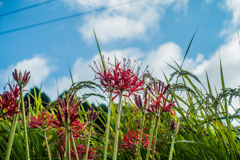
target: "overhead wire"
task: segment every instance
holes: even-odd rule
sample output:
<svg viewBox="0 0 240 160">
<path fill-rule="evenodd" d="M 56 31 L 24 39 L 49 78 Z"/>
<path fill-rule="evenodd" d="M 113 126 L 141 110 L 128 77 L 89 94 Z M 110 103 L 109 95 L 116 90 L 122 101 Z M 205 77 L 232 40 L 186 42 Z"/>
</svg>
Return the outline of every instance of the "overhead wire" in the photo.
<svg viewBox="0 0 240 160">
<path fill-rule="evenodd" d="M 40 6 L 41 5 L 43 5 L 57 0 L 49 0 L 47 1 L 46 1 L 32 5 L 25 7 L 15 10 L 11 11 L 6 13 L 0 14 L 0 18 L 8 15 L 23 11 L 29 9 Z"/>
<path fill-rule="evenodd" d="M 13 29 L 4 31 L 2 32 L 0 32 L 0 35 L 6 34 L 22 30 L 35 27 L 51 23 L 67 19 L 76 17 L 92 13 L 101 11 L 109 9 L 120 6 L 128 4 L 138 2 L 142 0 L 138 0 L 136 1 L 131 1 L 110 6 L 101 8 L 99 9 L 97 9 L 90 11 L 85 12 L 72 15 L 59 18 L 50 20 L 43 22 L 38 23 L 26 26 Z"/>
</svg>

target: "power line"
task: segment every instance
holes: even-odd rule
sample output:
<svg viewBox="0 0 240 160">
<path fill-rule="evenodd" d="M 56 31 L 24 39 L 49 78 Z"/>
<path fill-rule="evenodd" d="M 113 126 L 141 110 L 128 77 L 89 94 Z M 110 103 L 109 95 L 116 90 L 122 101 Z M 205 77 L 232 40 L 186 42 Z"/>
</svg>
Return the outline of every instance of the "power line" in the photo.
<svg viewBox="0 0 240 160">
<path fill-rule="evenodd" d="M 136 1 L 131 1 L 115 5 L 101 8 L 99 9 L 94 10 L 85 12 L 72 15 L 59 18 L 43 22 L 30 25 L 26 26 L 13 29 L 1 32 L 0 31 L 0 35 L 7 34 L 9 33 L 18 31 L 26 29 L 35 27 L 51 23 L 67 19 L 77 17 L 83 15 L 92 13 L 101 11 L 116 7 L 123 5 L 124 5 L 140 1 L 142 0 L 138 0 Z"/>
<path fill-rule="evenodd" d="M 0 17 L 6 16 L 11 14 L 19 12 L 32 8 L 45 4 L 55 1 L 57 0 L 49 0 L 44 2 L 39 3 L 26 7 L 22 8 L 12 11 L 5 13 L 0 15 Z"/>
</svg>

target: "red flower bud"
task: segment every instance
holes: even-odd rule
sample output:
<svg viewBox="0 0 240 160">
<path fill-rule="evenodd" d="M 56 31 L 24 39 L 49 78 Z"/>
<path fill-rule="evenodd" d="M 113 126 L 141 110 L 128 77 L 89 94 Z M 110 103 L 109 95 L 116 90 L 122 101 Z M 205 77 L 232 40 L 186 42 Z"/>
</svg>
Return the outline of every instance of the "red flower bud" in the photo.
<svg viewBox="0 0 240 160">
<path fill-rule="evenodd" d="M 14 71 L 15 72 L 12 72 L 14 80 L 18 83 L 19 86 L 21 86 L 25 87 L 29 81 L 31 76 L 28 75 L 30 75 L 30 71 L 28 72 L 27 73 L 25 69 L 25 71 L 23 77 L 21 72 L 20 70 L 19 75 L 16 68 Z"/>
</svg>

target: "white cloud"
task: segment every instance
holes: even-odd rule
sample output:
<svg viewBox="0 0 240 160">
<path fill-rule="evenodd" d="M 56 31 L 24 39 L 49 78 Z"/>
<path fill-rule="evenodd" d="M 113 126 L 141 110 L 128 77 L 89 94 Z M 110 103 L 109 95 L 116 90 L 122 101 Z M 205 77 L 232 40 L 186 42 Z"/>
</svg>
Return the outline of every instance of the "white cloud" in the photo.
<svg viewBox="0 0 240 160">
<path fill-rule="evenodd" d="M 52 66 L 49 66 L 48 61 L 44 56 L 38 55 L 30 59 L 25 59 L 15 64 L 10 65 L 7 69 L 3 70 L 0 71 L 0 76 L 2 81 L 5 83 L 8 81 L 8 78 L 12 79 L 12 72 L 13 72 L 15 68 L 19 71 L 21 70 L 23 73 L 26 69 L 26 71 L 30 71 L 31 78 L 29 82 L 30 85 L 27 86 L 30 86 L 34 82 L 35 85 L 40 85 L 49 75 L 53 68 Z"/>
<path fill-rule="evenodd" d="M 186 12 L 187 8 L 188 0 L 155 0 L 151 1 L 145 0 L 141 1 L 127 4 L 115 7 L 98 13 L 85 16 L 84 20 L 84 24 L 80 26 L 78 31 L 82 34 L 84 39 L 90 42 L 94 39 L 93 32 L 93 27 L 97 34 L 99 41 L 106 43 L 113 40 L 126 39 L 136 39 L 147 40 L 147 32 L 149 31 L 153 33 L 159 30 L 159 22 L 165 12 L 165 9 L 173 4 L 173 10 L 178 11 L 183 10 Z M 92 0 L 84 1 L 86 0 L 65 0 L 66 3 L 74 8 L 80 8 L 80 10 L 91 10 L 94 8 L 113 6 L 114 5 L 124 3 L 120 0 L 108 0 L 104 1 Z"/>
<path fill-rule="evenodd" d="M 3 2 L 0 1 L 0 7 L 2 7 L 3 3 Z"/>
<path fill-rule="evenodd" d="M 133 19 L 129 19 L 123 16 L 117 16 L 111 17 L 107 16 L 105 19 L 105 17 L 101 17 L 94 19 L 92 19 L 87 23 L 80 28 L 79 31 L 83 36 L 85 40 L 91 41 L 93 37 L 93 28 L 89 26 L 94 26 L 99 42 L 100 41 L 105 43 L 111 41 L 109 40 L 126 39 L 138 38 L 139 39 L 144 37 L 144 33 L 146 32 L 147 28 L 147 26 L 143 24 L 143 23 Z"/>
<path fill-rule="evenodd" d="M 239 11 L 240 5 L 240 1 L 238 0 L 226 0 L 226 6 L 228 10 L 232 12 L 232 18 L 231 23 L 234 25 L 238 25 L 240 22 L 240 9 Z"/>
<path fill-rule="evenodd" d="M 226 87 L 230 87 L 234 88 L 238 87 L 240 80 L 240 74 L 237 74 L 239 70 L 240 66 L 240 50 L 238 42 L 237 34 L 236 33 L 232 35 L 231 34 L 230 38 L 227 43 L 219 47 L 210 59 L 206 59 L 200 64 L 192 70 L 194 74 L 205 77 L 205 71 L 207 71 L 211 81 L 212 82 L 218 87 L 216 88 L 221 88 L 220 73 L 220 58 L 221 58 L 223 69 L 225 79 Z"/>
<path fill-rule="evenodd" d="M 176 3 L 173 8 L 175 12 L 176 10 L 177 12 L 182 10 L 185 11 L 185 15 L 187 13 L 187 9 L 189 0 L 179 0 L 181 1 L 176 1 Z"/>
<path fill-rule="evenodd" d="M 240 24 L 240 9 L 239 11 L 240 5 L 240 1 L 238 0 L 225 0 L 221 7 L 229 12 L 233 13 L 232 14 L 231 20 L 229 20 L 229 19 L 224 22 L 226 26 L 220 33 L 220 35 L 227 35 L 231 34 L 230 35 L 234 33 L 238 28 Z"/>
</svg>

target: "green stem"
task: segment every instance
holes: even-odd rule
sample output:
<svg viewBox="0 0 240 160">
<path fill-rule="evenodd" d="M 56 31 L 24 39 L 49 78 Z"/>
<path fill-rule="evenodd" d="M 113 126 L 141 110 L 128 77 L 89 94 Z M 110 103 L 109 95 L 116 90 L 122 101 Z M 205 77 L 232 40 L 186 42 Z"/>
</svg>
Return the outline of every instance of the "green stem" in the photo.
<svg viewBox="0 0 240 160">
<path fill-rule="evenodd" d="M 91 134 L 92 127 L 92 123 L 91 123 L 88 137 L 87 147 L 85 156 L 85 160 L 89 159 L 88 158 L 88 154 L 90 142 Z"/>
<path fill-rule="evenodd" d="M 155 125 L 155 132 L 154 141 L 152 153 L 152 160 L 156 159 L 155 158 L 155 152 L 157 140 L 158 127 L 159 123 L 158 124 L 160 117 L 158 114 L 157 117 Z"/>
<path fill-rule="evenodd" d="M 13 120 L 11 126 L 10 133 L 8 141 L 7 150 L 5 160 L 9 160 L 10 159 L 11 149 L 12 151 L 12 146 L 14 138 L 16 127 L 18 120 L 19 113 L 15 113 L 13 117 Z M 20 107 L 20 100 L 18 106 L 17 111 L 18 111 Z"/>
<path fill-rule="evenodd" d="M 122 100 L 122 91 L 120 91 L 119 95 L 119 99 L 118 112 L 117 123 L 115 129 L 115 136 L 114 147 L 113 160 L 117 160 L 118 145 L 119 130 L 121 116 L 121 112 L 122 104 L 121 106 Z"/>
<path fill-rule="evenodd" d="M 28 142 L 27 128 L 26 123 L 26 116 L 24 103 L 23 94 L 23 85 L 21 85 L 20 88 L 20 94 L 21 102 L 22 116 L 24 128 L 24 134 L 25 144 L 25 148 L 26 160 L 27 160 L 31 159 L 29 157 Z"/>
<path fill-rule="evenodd" d="M 141 122 L 140 133 L 138 141 L 137 151 L 136 154 L 137 152 L 136 160 L 139 160 L 141 156 L 140 152 L 141 144 L 142 137 L 143 133 L 144 122 L 145 116 L 145 111 L 143 111 L 142 120 Z"/>
<path fill-rule="evenodd" d="M 152 138 L 154 130 L 154 128 L 155 116 L 153 116 L 152 119 L 152 125 L 150 131 L 150 135 L 148 147 L 147 153 L 146 160 L 149 160 L 151 147 Z"/>
<path fill-rule="evenodd" d="M 70 148 L 69 137 L 69 133 L 68 120 L 67 120 L 65 128 L 65 160 L 70 160 L 71 159 L 70 152 Z"/>
<path fill-rule="evenodd" d="M 112 92 L 110 91 L 109 101 L 108 108 L 107 124 L 107 125 L 105 137 L 105 143 L 104 154 L 104 158 L 102 159 L 106 160 L 107 156 L 108 141 L 109 135 L 110 120 L 111 114 L 111 110 L 112 96 Z"/>
<path fill-rule="evenodd" d="M 47 133 L 45 129 L 44 130 L 44 135 L 46 143 L 46 144 L 48 155 L 49 160 L 51 160 L 51 154 L 48 142 Z"/>
<path fill-rule="evenodd" d="M 174 135 L 172 139 L 171 146 L 169 155 L 169 159 L 167 160 L 172 160 L 173 151 L 174 147 L 175 140 L 175 136 Z"/>
<path fill-rule="evenodd" d="M 73 136 L 73 132 L 70 133 L 71 136 L 73 147 L 76 160 L 79 160 L 77 151 L 75 141 Z"/>
</svg>

